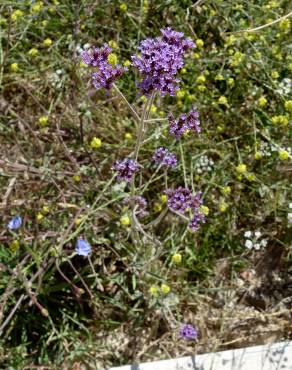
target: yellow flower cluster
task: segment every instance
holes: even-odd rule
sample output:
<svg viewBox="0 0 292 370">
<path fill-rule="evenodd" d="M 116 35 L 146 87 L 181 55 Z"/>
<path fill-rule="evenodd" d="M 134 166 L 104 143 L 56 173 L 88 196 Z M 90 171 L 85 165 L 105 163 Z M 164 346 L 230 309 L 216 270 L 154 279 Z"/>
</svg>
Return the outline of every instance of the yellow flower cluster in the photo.
<svg viewBox="0 0 292 370">
<path fill-rule="evenodd" d="M 245 58 L 245 54 L 241 53 L 240 51 L 236 51 L 234 55 L 232 57 L 230 62 L 230 66 L 232 67 L 236 67 L 240 65 L 244 59 Z"/>
<path fill-rule="evenodd" d="M 17 21 L 19 17 L 20 18 L 23 17 L 24 13 L 24 12 L 19 9 L 18 9 L 14 11 L 13 12 L 11 16 L 12 21 Z"/>
<path fill-rule="evenodd" d="M 116 54 L 112 53 L 111 52 L 108 56 L 107 61 L 108 59 L 109 65 L 110 63 L 113 67 L 114 66 L 118 63 L 118 59 Z"/>
<path fill-rule="evenodd" d="M 95 149 L 94 150 L 98 149 L 102 146 L 102 142 L 101 139 L 100 139 L 96 137 L 95 137 L 91 140 L 90 145 L 91 149 Z"/>
<path fill-rule="evenodd" d="M 276 116 L 273 116 L 271 119 L 272 123 L 276 125 L 278 125 L 287 126 L 288 124 L 288 117 L 284 115 L 280 115 Z"/>
<path fill-rule="evenodd" d="M 149 289 L 150 296 L 151 295 L 155 297 L 158 297 L 160 292 L 164 295 L 166 295 L 170 292 L 171 288 L 166 284 L 161 284 L 160 288 L 154 285 L 152 285 Z"/>
</svg>

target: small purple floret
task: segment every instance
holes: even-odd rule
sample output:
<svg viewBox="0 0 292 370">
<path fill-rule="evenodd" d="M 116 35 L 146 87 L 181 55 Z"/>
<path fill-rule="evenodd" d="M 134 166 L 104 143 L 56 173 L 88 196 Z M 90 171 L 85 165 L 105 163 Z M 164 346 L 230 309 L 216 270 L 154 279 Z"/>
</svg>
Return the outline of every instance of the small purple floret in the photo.
<svg viewBox="0 0 292 370">
<path fill-rule="evenodd" d="M 134 160 L 127 158 L 123 159 L 115 162 L 112 168 L 114 170 L 117 172 L 117 177 L 118 181 L 123 181 L 130 182 L 134 173 L 138 171 L 138 165 Z"/>
<path fill-rule="evenodd" d="M 177 164 L 177 158 L 175 154 L 171 152 L 166 148 L 160 147 L 155 152 L 152 158 L 155 163 L 169 167 L 175 167 Z"/>
<path fill-rule="evenodd" d="M 132 56 L 132 63 L 134 67 L 136 67 L 141 74 L 143 79 L 138 85 L 143 95 L 148 95 L 152 92 L 157 91 L 161 92 L 162 96 L 169 95 L 174 96 L 179 87 L 180 79 L 175 76 L 183 66 L 183 56 L 188 49 L 195 47 L 195 44 L 189 39 L 184 39 L 184 33 L 173 31 L 170 27 L 166 29 L 161 29 L 162 36 L 151 39 L 147 39 L 141 42 L 139 49 L 141 55 L 136 55 Z"/>
<path fill-rule="evenodd" d="M 169 130 L 170 134 L 174 136 L 178 139 L 188 130 L 192 130 L 197 132 L 198 134 L 201 131 L 199 118 L 199 114 L 196 110 L 192 109 L 189 113 L 186 114 L 184 113 L 179 116 L 176 120 L 172 114 L 171 113 L 168 117 L 169 121 Z"/>
<path fill-rule="evenodd" d="M 202 212 L 196 211 L 191 220 L 189 224 L 189 226 L 194 232 L 198 230 L 200 226 L 199 223 L 206 223 L 205 216 Z"/>
<path fill-rule="evenodd" d="M 181 338 L 185 339 L 186 340 L 196 340 L 198 336 L 198 332 L 196 328 L 195 328 L 190 324 L 185 324 L 181 327 L 180 334 Z"/>
<path fill-rule="evenodd" d="M 77 255 L 86 257 L 90 254 L 91 250 L 91 246 L 90 245 L 86 240 L 82 239 L 78 239 L 76 243 L 76 251 Z"/>
<path fill-rule="evenodd" d="M 114 81 L 122 75 L 127 69 L 118 64 L 114 66 L 109 63 L 107 59 L 111 52 L 111 48 L 105 43 L 104 46 L 100 48 L 94 48 L 88 51 L 84 51 L 81 56 L 84 63 L 92 67 L 98 68 L 98 70 L 92 74 L 92 82 L 96 89 L 104 88 L 110 90 L 112 86 Z"/>
<path fill-rule="evenodd" d="M 140 196 L 128 196 L 130 197 L 126 197 L 123 202 L 125 204 L 133 206 L 136 210 L 135 209 L 135 214 L 139 217 L 144 217 L 148 215 L 148 213 L 146 210 L 147 205 L 147 201 L 144 197 Z"/>
</svg>

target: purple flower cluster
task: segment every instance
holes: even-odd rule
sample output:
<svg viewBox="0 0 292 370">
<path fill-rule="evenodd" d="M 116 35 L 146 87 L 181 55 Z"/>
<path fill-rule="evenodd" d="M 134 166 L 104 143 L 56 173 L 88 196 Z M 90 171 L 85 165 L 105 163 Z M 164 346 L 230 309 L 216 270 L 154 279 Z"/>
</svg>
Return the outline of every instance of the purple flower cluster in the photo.
<svg viewBox="0 0 292 370">
<path fill-rule="evenodd" d="M 98 70 L 92 74 L 93 85 L 98 89 L 104 88 L 108 90 L 111 89 L 113 82 L 119 77 L 123 74 L 126 69 L 118 64 L 114 66 L 109 63 L 107 58 L 111 52 L 111 48 L 105 43 L 104 46 L 100 48 L 94 48 L 90 51 L 84 51 L 81 56 L 83 60 L 87 65 L 98 68 Z"/>
<path fill-rule="evenodd" d="M 112 168 L 114 170 L 117 172 L 117 177 L 118 181 L 125 181 L 130 182 L 134 173 L 138 171 L 138 165 L 134 160 L 127 158 L 123 159 L 115 162 Z"/>
<path fill-rule="evenodd" d="M 147 95 L 154 91 L 160 91 L 163 96 L 168 94 L 174 96 L 177 90 L 179 90 L 178 84 L 181 80 L 176 77 L 177 72 L 183 67 L 183 56 L 188 49 L 195 47 L 195 44 L 189 39 L 184 39 L 184 33 L 173 31 L 170 27 L 166 29 L 161 29 L 162 36 L 151 39 L 147 39 L 141 42 L 139 49 L 141 55 L 136 55 L 132 56 L 132 63 L 142 75 L 143 79 L 138 86 L 141 90 L 142 94 Z"/>
<path fill-rule="evenodd" d="M 201 199 L 201 195 L 202 194 L 198 193 L 194 195 L 192 194 L 191 190 L 188 189 L 180 186 L 181 187 L 179 187 L 175 189 L 168 189 L 164 192 L 167 196 L 167 203 L 169 207 L 176 211 L 183 213 L 188 209 L 190 209 L 194 211 L 199 208 L 202 202 Z"/>
<path fill-rule="evenodd" d="M 144 217 L 148 215 L 148 212 L 146 211 L 147 203 L 146 199 L 144 197 L 140 196 L 128 196 L 130 197 L 126 197 L 123 202 L 128 205 L 133 205 L 134 208 L 136 208 L 135 213 L 138 217 Z"/>
<path fill-rule="evenodd" d="M 166 148 L 160 147 L 155 152 L 152 158 L 153 160 L 156 164 L 160 164 L 169 167 L 175 167 L 177 164 L 177 158 L 175 154 L 171 152 Z"/>
<path fill-rule="evenodd" d="M 185 113 L 181 114 L 178 119 L 175 119 L 173 115 L 171 113 L 168 117 L 170 126 L 169 125 L 169 130 L 170 134 L 174 136 L 178 139 L 188 130 L 192 130 L 197 132 L 198 134 L 201 131 L 199 118 L 199 114 L 196 110 L 192 109 L 189 113 L 185 114 Z"/>
<path fill-rule="evenodd" d="M 185 324 L 181 327 L 180 334 L 181 338 L 185 339 L 186 340 L 193 340 L 197 339 L 198 335 L 198 332 L 196 328 L 195 328 L 190 324 Z"/>
<path fill-rule="evenodd" d="M 189 227 L 193 230 L 191 231 L 196 231 L 198 230 L 200 226 L 199 223 L 205 223 L 205 215 L 197 209 L 196 210 L 189 224 Z"/>
<path fill-rule="evenodd" d="M 179 187 L 176 189 L 168 189 L 164 192 L 167 196 L 167 203 L 168 207 L 176 211 L 184 214 L 187 210 L 191 210 L 193 214 L 192 218 L 189 224 L 189 226 L 193 231 L 197 231 L 199 228 L 199 222 L 205 222 L 205 215 L 199 210 L 201 203 L 202 205 L 201 193 L 192 194 L 192 192 L 188 189 L 183 187 Z"/>
</svg>

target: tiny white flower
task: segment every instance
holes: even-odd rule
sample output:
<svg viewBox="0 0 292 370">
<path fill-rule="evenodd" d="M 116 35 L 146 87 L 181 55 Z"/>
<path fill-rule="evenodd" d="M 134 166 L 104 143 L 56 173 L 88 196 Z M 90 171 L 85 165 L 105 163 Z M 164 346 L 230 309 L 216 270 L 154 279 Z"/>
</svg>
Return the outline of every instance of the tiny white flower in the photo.
<svg viewBox="0 0 292 370">
<path fill-rule="evenodd" d="M 292 203 L 289 203 L 289 209 L 292 209 Z"/>
<path fill-rule="evenodd" d="M 258 238 L 262 235 L 260 231 L 256 231 L 255 233 L 255 237 Z"/>
<path fill-rule="evenodd" d="M 261 246 L 259 243 L 255 243 L 254 246 L 255 250 L 259 250 Z"/>
<path fill-rule="evenodd" d="M 290 224 L 292 223 L 292 213 L 288 213 L 287 217 L 289 225 Z"/>
<path fill-rule="evenodd" d="M 251 231 L 247 231 L 244 233 L 244 237 L 246 238 L 250 238 L 252 236 L 252 232 Z"/>
<path fill-rule="evenodd" d="M 267 240 L 265 239 L 263 239 L 260 244 L 261 244 L 262 247 L 266 247 L 267 245 Z"/>
<path fill-rule="evenodd" d="M 247 239 L 245 242 L 245 247 L 249 249 L 251 249 L 253 246 L 253 242 L 251 240 Z"/>
</svg>

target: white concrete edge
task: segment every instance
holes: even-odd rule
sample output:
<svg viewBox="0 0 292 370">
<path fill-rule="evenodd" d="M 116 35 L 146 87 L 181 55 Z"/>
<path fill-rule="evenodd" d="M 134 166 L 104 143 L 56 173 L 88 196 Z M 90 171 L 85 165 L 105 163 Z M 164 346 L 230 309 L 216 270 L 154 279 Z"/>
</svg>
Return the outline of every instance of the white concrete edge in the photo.
<svg viewBox="0 0 292 370">
<path fill-rule="evenodd" d="M 292 341 L 244 348 L 200 355 L 179 358 L 161 361 L 152 362 L 112 368 L 108 370 L 292 370 Z"/>
</svg>

